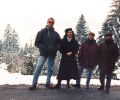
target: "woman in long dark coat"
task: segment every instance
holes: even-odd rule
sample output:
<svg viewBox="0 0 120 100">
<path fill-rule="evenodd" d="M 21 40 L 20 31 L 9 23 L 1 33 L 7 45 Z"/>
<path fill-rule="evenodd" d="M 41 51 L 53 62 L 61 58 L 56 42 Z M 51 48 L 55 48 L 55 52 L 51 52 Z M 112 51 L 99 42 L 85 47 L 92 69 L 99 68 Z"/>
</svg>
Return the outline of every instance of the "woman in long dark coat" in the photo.
<svg viewBox="0 0 120 100">
<path fill-rule="evenodd" d="M 54 87 L 56 88 L 60 88 L 61 86 L 61 80 L 67 80 L 67 85 L 68 89 L 70 87 L 69 83 L 70 79 L 76 79 L 74 80 L 78 79 L 78 68 L 76 58 L 75 54 L 76 55 L 79 49 L 79 47 L 78 43 L 75 39 L 74 33 L 72 29 L 73 28 L 69 28 L 65 30 L 65 35 L 61 42 L 60 51 L 62 55 L 61 61 L 60 64 L 59 71 L 57 76 L 58 82 L 56 86 Z"/>
</svg>

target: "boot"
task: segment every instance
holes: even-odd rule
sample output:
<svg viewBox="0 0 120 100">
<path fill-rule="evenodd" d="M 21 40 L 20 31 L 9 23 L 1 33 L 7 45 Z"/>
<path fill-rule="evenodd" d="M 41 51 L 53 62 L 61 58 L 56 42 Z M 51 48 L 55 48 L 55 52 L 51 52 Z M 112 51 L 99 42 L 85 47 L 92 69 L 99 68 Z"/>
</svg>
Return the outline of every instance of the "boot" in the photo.
<svg viewBox="0 0 120 100">
<path fill-rule="evenodd" d="M 86 89 L 90 89 L 89 86 L 89 84 L 87 84 L 86 87 Z"/>
<path fill-rule="evenodd" d="M 103 86 L 99 86 L 101 87 L 97 88 L 97 90 L 102 91 L 104 90 L 104 87 Z"/>
<path fill-rule="evenodd" d="M 33 86 L 29 87 L 29 90 L 36 90 L 36 85 L 31 85 Z"/>
<path fill-rule="evenodd" d="M 46 88 L 53 89 L 53 85 L 49 84 L 46 84 Z"/>
<path fill-rule="evenodd" d="M 60 89 L 61 85 L 61 80 L 58 80 L 58 82 L 54 88 L 56 89 Z"/>
<path fill-rule="evenodd" d="M 67 88 L 70 88 L 70 83 L 69 85 L 70 80 L 67 80 Z"/>
<path fill-rule="evenodd" d="M 61 85 L 62 84 L 55 84 L 57 85 L 53 88 L 57 89 L 60 89 Z"/>
<path fill-rule="evenodd" d="M 77 88 L 81 88 L 80 85 L 81 84 L 73 84 L 72 86 Z"/>
</svg>

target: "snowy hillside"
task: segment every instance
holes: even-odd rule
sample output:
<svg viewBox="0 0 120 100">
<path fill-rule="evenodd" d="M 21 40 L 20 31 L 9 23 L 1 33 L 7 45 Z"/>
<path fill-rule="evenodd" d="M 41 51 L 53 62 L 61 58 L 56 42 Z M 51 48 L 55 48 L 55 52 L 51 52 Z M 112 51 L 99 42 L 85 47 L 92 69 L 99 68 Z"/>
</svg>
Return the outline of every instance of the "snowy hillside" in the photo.
<svg viewBox="0 0 120 100">
<path fill-rule="evenodd" d="M 7 72 L 6 68 L 7 70 L 7 65 L 4 63 L 3 62 L 0 66 L 0 85 L 5 85 L 6 84 L 13 85 L 17 85 L 22 84 L 31 85 L 33 76 L 31 75 L 22 75 L 18 73 L 12 73 L 12 74 L 8 72 Z M 39 81 L 39 85 L 40 83 L 45 84 L 46 80 L 46 76 L 40 76 Z M 99 80 L 97 79 L 92 79 L 91 82 L 91 84 L 96 85 L 100 85 Z M 120 80 L 112 80 L 112 85 L 120 85 Z M 57 82 L 56 78 L 57 77 L 53 76 L 51 81 L 52 81 L 53 84 L 56 84 Z M 81 83 L 83 85 L 85 85 L 86 81 L 86 79 L 84 78 L 82 78 Z M 74 84 L 76 82 L 73 80 L 71 80 L 71 84 Z M 61 82 L 64 84 L 66 84 L 66 81 Z"/>
</svg>

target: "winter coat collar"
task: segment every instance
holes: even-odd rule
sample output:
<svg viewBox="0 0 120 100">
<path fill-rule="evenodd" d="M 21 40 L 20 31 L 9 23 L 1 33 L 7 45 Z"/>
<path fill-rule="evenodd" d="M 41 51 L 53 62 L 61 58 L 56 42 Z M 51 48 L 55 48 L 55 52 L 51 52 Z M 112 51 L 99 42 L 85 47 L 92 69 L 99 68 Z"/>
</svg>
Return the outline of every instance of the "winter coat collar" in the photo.
<svg viewBox="0 0 120 100">
<path fill-rule="evenodd" d="M 54 27 L 48 28 L 47 24 L 45 28 L 45 29 L 54 31 Z"/>
<path fill-rule="evenodd" d="M 109 39 L 111 40 L 105 40 L 105 44 L 110 45 L 112 45 L 114 43 L 113 39 Z"/>
<path fill-rule="evenodd" d="M 72 38 L 71 39 L 67 37 L 68 42 L 71 42 Z"/>
<path fill-rule="evenodd" d="M 91 45 L 97 42 L 93 39 L 94 40 L 87 39 L 86 42 L 87 44 Z"/>
</svg>

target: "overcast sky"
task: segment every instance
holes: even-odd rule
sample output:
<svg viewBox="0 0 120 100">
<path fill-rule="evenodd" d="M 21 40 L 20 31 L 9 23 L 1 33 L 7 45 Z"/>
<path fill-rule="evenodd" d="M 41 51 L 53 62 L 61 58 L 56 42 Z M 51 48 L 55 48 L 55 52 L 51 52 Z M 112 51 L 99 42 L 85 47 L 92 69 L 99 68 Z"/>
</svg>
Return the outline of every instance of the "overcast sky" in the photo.
<svg viewBox="0 0 120 100">
<path fill-rule="evenodd" d="M 4 30 L 7 24 L 11 24 L 12 28 L 14 28 L 17 32 L 19 35 L 20 39 L 20 43 L 23 44 L 26 42 L 28 42 L 31 40 L 34 42 L 35 37 L 37 33 L 41 28 L 45 27 L 47 18 L 52 17 L 55 19 L 55 26 L 54 24 L 55 30 L 60 34 L 61 38 L 64 34 L 64 32 L 65 28 L 72 27 L 75 31 L 75 27 L 79 18 L 82 15 L 80 14 L 84 14 L 85 17 L 91 31 L 97 34 L 100 30 L 103 23 L 109 11 L 109 7 L 111 3 L 112 0 L 0 0 L 0 35 L 1 39 L 4 32 Z"/>
</svg>

